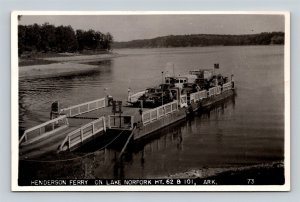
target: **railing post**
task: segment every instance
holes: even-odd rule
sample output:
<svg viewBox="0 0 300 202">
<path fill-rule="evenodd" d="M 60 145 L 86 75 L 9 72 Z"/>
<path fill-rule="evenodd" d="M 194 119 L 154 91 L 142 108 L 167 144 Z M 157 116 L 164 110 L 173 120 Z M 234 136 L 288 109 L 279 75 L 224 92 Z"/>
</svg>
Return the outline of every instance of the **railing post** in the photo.
<svg viewBox="0 0 300 202">
<path fill-rule="evenodd" d="M 69 123 L 67 117 L 65 119 L 65 124 L 68 125 L 69 125 Z"/>
<path fill-rule="evenodd" d="M 68 145 L 69 151 L 71 147 L 70 136 L 68 136 Z"/>
<path fill-rule="evenodd" d="M 83 143 L 83 129 L 81 127 L 80 131 L 81 143 Z"/>
<path fill-rule="evenodd" d="M 106 128 L 105 117 L 102 118 L 103 122 L 103 128 L 105 132 L 106 130 Z"/>
</svg>

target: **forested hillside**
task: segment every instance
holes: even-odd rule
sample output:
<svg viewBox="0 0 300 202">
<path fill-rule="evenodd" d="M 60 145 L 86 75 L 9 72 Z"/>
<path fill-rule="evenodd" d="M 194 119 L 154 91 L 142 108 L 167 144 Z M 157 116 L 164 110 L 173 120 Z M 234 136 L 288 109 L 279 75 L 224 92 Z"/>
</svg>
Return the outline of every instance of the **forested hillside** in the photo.
<svg viewBox="0 0 300 202">
<path fill-rule="evenodd" d="M 185 47 L 208 46 L 213 46 L 220 45 L 224 46 L 247 45 L 261 45 L 280 44 L 284 44 L 284 32 L 272 32 L 268 33 L 264 33 L 247 35 L 222 35 L 204 34 L 182 35 L 172 35 L 160 37 L 149 39 L 136 40 L 125 42 L 114 42 L 113 48 L 149 48 L 170 47 Z"/>
<path fill-rule="evenodd" d="M 67 52 L 79 52 L 85 50 L 104 50 L 106 51 L 111 49 L 111 45 L 113 41 L 113 36 L 109 33 L 105 34 L 91 29 L 87 31 L 81 30 L 75 30 L 70 26 L 56 26 L 46 23 L 42 25 L 35 24 L 31 25 L 18 25 L 18 49 L 19 55 L 25 52 L 52 52 L 56 53 Z"/>
</svg>

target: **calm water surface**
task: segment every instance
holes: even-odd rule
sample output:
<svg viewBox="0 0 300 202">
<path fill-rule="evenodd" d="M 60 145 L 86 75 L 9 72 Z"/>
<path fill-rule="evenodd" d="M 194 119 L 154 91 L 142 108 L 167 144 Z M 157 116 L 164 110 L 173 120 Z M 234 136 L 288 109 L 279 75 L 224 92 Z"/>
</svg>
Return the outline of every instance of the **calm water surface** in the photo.
<svg viewBox="0 0 300 202">
<path fill-rule="evenodd" d="M 115 161 L 118 152 L 114 149 L 104 149 L 90 155 L 71 161 L 59 163 L 48 163 L 32 162 L 22 163 L 20 169 L 20 176 L 27 175 L 42 178 L 72 178 L 76 177 L 95 178 L 147 178 L 165 176 L 188 171 L 193 169 L 210 168 L 217 168 L 265 163 L 284 160 L 284 50 L 283 46 L 247 46 L 243 47 L 212 47 L 188 48 L 136 49 L 113 50 L 125 56 L 97 63 L 98 69 L 82 74 L 49 78 L 22 78 L 19 82 L 19 118 L 20 130 L 33 126 L 49 119 L 50 106 L 53 101 L 58 100 L 66 106 L 104 97 L 104 88 L 108 88 L 108 92 L 116 98 L 127 96 L 128 87 L 137 90 L 160 84 L 162 77 L 161 71 L 172 73 L 172 63 L 176 74 L 183 74 L 195 69 L 212 67 L 214 63 L 220 63 L 219 72 L 228 75 L 234 74 L 237 88 L 237 96 L 223 104 L 203 114 L 197 114 L 189 120 L 181 122 L 173 126 L 158 132 L 146 140 L 132 146 L 131 151 L 126 157 L 121 165 L 116 166 Z M 85 155 L 80 153 L 72 155 Z"/>
</svg>

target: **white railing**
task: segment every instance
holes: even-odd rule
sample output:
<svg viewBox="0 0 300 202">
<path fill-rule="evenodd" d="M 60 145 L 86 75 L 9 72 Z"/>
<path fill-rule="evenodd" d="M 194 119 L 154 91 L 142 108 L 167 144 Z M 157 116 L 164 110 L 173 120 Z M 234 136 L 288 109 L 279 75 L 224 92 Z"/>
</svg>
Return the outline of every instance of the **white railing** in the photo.
<svg viewBox="0 0 300 202">
<path fill-rule="evenodd" d="M 132 94 L 131 93 L 128 97 L 128 102 L 132 102 L 132 103 L 137 101 L 140 97 L 146 93 L 146 91 L 142 91 Z"/>
<path fill-rule="evenodd" d="M 186 94 L 184 95 L 180 95 L 180 107 L 182 108 L 183 107 L 187 107 L 187 95 Z"/>
<path fill-rule="evenodd" d="M 161 106 L 144 112 L 142 114 L 142 120 L 143 124 L 146 124 L 158 119 L 166 115 L 178 110 L 178 101 L 176 100 L 172 102 Z"/>
<path fill-rule="evenodd" d="M 198 92 L 192 93 L 190 95 L 190 99 L 191 103 L 193 101 L 195 102 L 201 100 L 205 98 L 207 98 L 207 91 L 205 90 L 203 90 Z"/>
<path fill-rule="evenodd" d="M 31 128 L 24 131 L 24 133 L 20 139 L 19 142 L 19 144 L 23 144 L 30 143 L 34 142 L 42 138 L 52 134 L 69 126 L 68 120 L 66 115 L 62 116 L 58 116 L 60 117 L 53 119 L 41 124 Z"/>
<path fill-rule="evenodd" d="M 105 98 L 100 98 L 102 99 L 95 100 L 88 102 L 73 106 L 66 108 L 64 108 L 60 110 L 60 114 L 64 114 L 68 117 L 72 117 L 86 113 L 97 109 L 103 108 L 107 105 L 106 104 Z"/>
<path fill-rule="evenodd" d="M 217 95 L 221 93 L 221 86 L 217 86 L 217 87 L 210 88 L 208 92 L 209 92 L 209 97 L 214 96 L 212 95 Z"/>
<path fill-rule="evenodd" d="M 223 91 L 231 90 L 232 88 L 232 82 L 231 81 L 224 84 L 223 85 Z"/>
<path fill-rule="evenodd" d="M 67 134 L 67 135 L 61 144 L 59 148 L 59 151 L 65 151 L 69 149 L 69 150 L 73 147 L 79 144 L 83 143 L 83 141 L 93 136 L 102 131 L 106 131 L 106 128 L 105 117 L 100 117 L 100 118 L 81 127 Z"/>
</svg>

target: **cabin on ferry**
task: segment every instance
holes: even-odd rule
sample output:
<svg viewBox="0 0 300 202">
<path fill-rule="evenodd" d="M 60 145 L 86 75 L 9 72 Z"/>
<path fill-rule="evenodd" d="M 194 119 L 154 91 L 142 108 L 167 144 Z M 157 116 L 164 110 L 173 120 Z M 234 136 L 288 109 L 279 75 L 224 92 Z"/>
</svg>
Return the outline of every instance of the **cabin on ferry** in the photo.
<svg viewBox="0 0 300 202">
<path fill-rule="evenodd" d="M 168 84 L 173 84 L 176 86 L 174 87 L 183 88 L 184 83 L 195 83 L 195 82 L 197 78 L 197 76 L 195 75 L 188 74 L 190 75 L 176 76 L 166 76 L 165 79 L 165 83 Z"/>
</svg>

